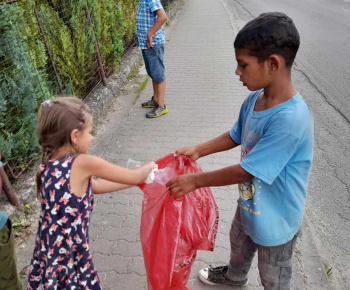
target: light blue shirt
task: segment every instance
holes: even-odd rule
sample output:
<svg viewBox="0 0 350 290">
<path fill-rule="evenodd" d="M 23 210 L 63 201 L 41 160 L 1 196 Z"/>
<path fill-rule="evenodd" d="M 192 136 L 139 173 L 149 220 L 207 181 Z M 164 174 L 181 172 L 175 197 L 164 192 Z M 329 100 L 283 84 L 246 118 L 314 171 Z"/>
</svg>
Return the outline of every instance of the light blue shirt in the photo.
<svg viewBox="0 0 350 290">
<path fill-rule="evenodd" d="M 147 37 L 147 33 L 156 21 L 157 17 L 156 11 L 163 8 L 160 0 L 140 0 L 137 14 L 136 23 L 138 42 L 140 49 L 147 49 L 146 45 Z M 163 25 L 156 33 L 152 40 L 153 45 L 165 44 L 164 27 L 163 29 Z"/>
<path fill-rule="evenodd" d="M 254 176 L 251 182 L 239 184 L 240 195 L 238 202 L 240 209 L 242 224 L 246 234 L 250 236 L 255 243 L 265 246 L 275 246 L 283 244 L 291 240 L 300 228 L 303 217 L 308 180 L 312 162 L 313 150 L 313 120 L 311 112 L 299 93 L 287 101 L 264 111 L 254 111 L 255 102 L 262 90 L 250 93 L 241 108 L 239 118 L 230 132 L 230 136 L 237 144 L 241 144 L 241 167 Z"/>
<path fill-rule="evenodd" d="M 4 212 L 0 210 L 0 229 L 2 229 L 4 225 L 5 225 L 8 218 L 7 214 Z"/>
</svg>

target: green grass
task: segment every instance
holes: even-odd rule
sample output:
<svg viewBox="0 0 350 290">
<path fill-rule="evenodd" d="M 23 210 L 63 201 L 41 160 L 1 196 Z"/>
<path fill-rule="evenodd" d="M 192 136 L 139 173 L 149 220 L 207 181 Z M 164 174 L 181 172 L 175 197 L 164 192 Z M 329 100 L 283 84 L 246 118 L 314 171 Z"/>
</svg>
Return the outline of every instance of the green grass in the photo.
<svg viewBox="0 0 350 290">
<path fill-rule="evenodd" d="M 123 83 L 124 86 L 128 81 L 129 81 L 135 77 L 138 71 L 138 66 L 136 65 L 134 66 L 133 67 Z"/>
<path fill-rule="evenodd" d="M 142 91 L 144 90 L 147 85 L 149 77 L 147 75 L 144 80 L 138 90 L 138 93 L 133 103 L 133 105 L 135 105 L 137 100 L 140 96 Z"/>
<path fill-rule="evenodd" d="M 148 78 L 150 77 L 146 76 L 143 82 L 138 90 L 138 92 L 139 96 L 141 93 L 145 88 L 147 84 L 148 80 Z"/>
</svg>

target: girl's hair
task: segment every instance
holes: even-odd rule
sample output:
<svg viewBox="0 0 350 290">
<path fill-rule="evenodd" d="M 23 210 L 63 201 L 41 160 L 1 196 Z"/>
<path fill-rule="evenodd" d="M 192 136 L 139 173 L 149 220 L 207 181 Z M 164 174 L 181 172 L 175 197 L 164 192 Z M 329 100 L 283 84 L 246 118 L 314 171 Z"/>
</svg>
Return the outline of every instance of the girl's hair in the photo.
<svg viewBox="0 0 350 290">
<path fill-rule="evenodd" d="M 48 160 L 50 160 L 58 148 L 67 145 L 71 147 L 73 152 L 77 153 L 71 141 L 71 133 L 74 129 L 83 130 L 87 124 L 87 117 L 91 112 L 89 107 L 81 99 L 74 97 L 67 96 L 65 97 L 57 97 L 52 100 L 43 102 L 39 109 L 38 116 L 38 127 L 39 143 L 42 148 L 42 159 L 39 171 L 38 170 L 36 178 L 37 188 L 37 195 L 40 196 L 41 180 L 41 173 Z"/>
</svg>

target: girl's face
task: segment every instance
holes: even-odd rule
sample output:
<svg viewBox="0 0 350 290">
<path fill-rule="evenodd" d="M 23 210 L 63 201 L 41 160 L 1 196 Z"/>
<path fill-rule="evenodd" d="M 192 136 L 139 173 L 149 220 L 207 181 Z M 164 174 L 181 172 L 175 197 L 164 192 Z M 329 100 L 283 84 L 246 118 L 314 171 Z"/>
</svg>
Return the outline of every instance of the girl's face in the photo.
<svg viewBox="0 0 350 290">
<path fill-rule="evenodd" d="M 85 129 L 84 129 L 81 131 L 79 131 L 77 143 L 78 147 L 78 153 L 80 153 L 87 154 L 88 150 L 93 139 L 92 132 L 92 117 L 89 113 L 86 118 L 87 118 L 87 123 Z"/>
</svg>

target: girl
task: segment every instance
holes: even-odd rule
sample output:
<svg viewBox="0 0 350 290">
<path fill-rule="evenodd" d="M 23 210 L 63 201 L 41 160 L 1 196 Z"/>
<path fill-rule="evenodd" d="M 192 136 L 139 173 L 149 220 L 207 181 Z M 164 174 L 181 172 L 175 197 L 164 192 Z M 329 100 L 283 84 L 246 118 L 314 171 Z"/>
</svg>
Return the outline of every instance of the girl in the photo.
<svg viewBox="0 0 350 290">
<path fill-rule="evenodd" d="M 87 154 L 92 138 L 92 118 L 89 107 L 80 99 L 73 97 L 60 97 L 50 101 L 44 101 L 39 110 L 39 142 L 42 147 L 42 163 L 37 174 L 37 193 L 41 195 L 41 213 L 39 219 L 39 226 L 28 278 L 28 289 L 101 289 L 97 273 L 92 262 L 89 246 L 88 230 L 91 212 L 93 207 L 93 193 L 99 194 L 121 190 L 143 182 L 156 164 L 153 162 L 132 170 L 114 165 L 98 157 Z M 93 180 L 92 175 L 101 178 Z"/>
</svg>

